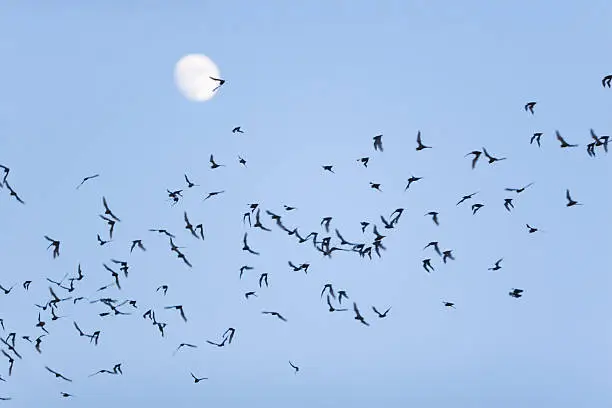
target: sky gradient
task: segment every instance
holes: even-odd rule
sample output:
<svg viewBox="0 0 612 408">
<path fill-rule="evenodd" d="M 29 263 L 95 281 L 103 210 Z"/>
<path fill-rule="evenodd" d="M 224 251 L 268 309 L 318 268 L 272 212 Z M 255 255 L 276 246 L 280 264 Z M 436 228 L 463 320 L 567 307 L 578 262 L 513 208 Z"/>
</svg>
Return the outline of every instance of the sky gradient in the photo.
<svg viewBox="0 0 612 408">
<path fill-rule="evenodd" d="M 594 160 L 585 153 L 591 127 L 600 135 L 611 134 L 612 90 L 601 87 L 601 77 L 612 73 L 612 3 L 605 1 L 551 3 L 525 0 L 495 4 L 485 1 L 308 1 L 138 2 L 123 4 L 6 2 L 0 20 L 0 164 L 11 167 L 9 181 L 27 204 L 21 206 L 0 189 L 0 285 L 14 288 L 10 295 L 0 295 L 0 315 L 8 332 L 37 337 L 37 307 L 49 297 L 47 277 L 58 280 L 81 264 L 86 277 L 74 294 L 95 299 L 97 288 L 112 281 L 102 265 L 112 258 L 130 261 L 130 277 L 107 295 L 139 302 L 133 316 L 99 317 L 102 304 L 63 304 L 42 343 L 42 355 L 20 338 L 16 347 L 23 355 L 8 378 L 6 359 L 0 358 L 0 396 L 13 397 L 5 406 L 28 407 L 139 405 L 154 407 L 222 404 L 226 407 L 425 407 L 604 407 L 612 403 L 612 330 L 609 319 L 611 278 L 607 258 L 612 224 L 611 155 L 600 150 Z M 261 257 L 242 252 L 242 215 L 250 202 L 280 214 L 288 227 L 298 226 L 302 235 L 321 230 L 320 219 L 327 216 L 349 241 L 366 241 L 358 223 L 367 220 L 378 224 L 399 206 L 407 209 L 395 229 L 385 232 L 386 252 L 370 261 L 349 253 L 334 253 L 330 260 L 281 231 L 262 210 L 262 222 L 273 231 L 249 230 L 249 242 Z M 215 61 L 227 82 L 211 101 L 194 104 L 180 95 L 173 81 L 174 63 L 188 53 L 203 53 Z M 372 325 L 366 328 L 354 320 L 352 312 L 329 313 L 319 291 L 327 283 L 346 291 Z M 101 219 L 103 195 L 119 218 L 113 243 L 100 248 L 95 234 L 107 235 L 107 227 Z M 168 241 L 148 228 L 168 228 L 195 267 L 187 269 L 168 248 Z M 483 148 L 507 160 L 490 165 L 482 160 L 473 171 L 466 153 Z M 201 186 L 185 191 L 183 201 L 171 208 L 165 189 L 185 189 L 184 173 Z M 198 242 L 183 228 L 184 209 L 194 224 L 203 222 L 206 239 Z M 445 264 L 424 246 L 435 239 L 457 259 Z M 208 345 L 230 327 L 237 329 L 233 344 L 221 349 Z M 141 314 L 151 307 L 167 325 L 165 338 Z M 97 348 L 75 333 L 73 319 L 86 331 L 102 330 Z M 485 205 L 475 217 L 460 197 L 478 191 L 474 200 Z M 87 376 L 122 361 L 124 376 Z M 44 234 L 62 240 L 61 257 L 52 259 Z M 290 270 L 286 261 L 311 263 L 308 275 Z M 558 129 L 577 149 L 560 149 L 553 132 Z M 162 307 L 183 303 L 189 322 Z M 45 364 L 75 380 L 70 385 L 52 377 Z M 130 241 L 141 238 L 149 251 L 129 253 Z M 430 150 L 416 152 L 415 134 L 420 130 Z M 383 133 L 384 153 L 373 151 L 372 136 Z M 585 206 L 566 208 L 565 188 Z M 199 348 L 171 355 L 180 342 L 195 343 Z M 541 149 L 528 143 L 532 133 L 543 132 Z M 420 261 L 431 256 L 436 271 L 426 274 Z M 370 306 L 391 310 L 387 319 L 377 319 Z M 269 272 L 270 288 L 258 289 L 257 278 Z M 503 189 L 536 183 L 519 196 Z M 275 309 L 289 320 L 285 323 L 260 312 Z M 210 154 L 227 167 L 211 170 L 207 161 Z M 424 177 L 405 192 L 406 179 L 412 175 Z M 507 296 L 515 286 L 526 291 L 520 300 Z M 516 197 L 511 214 L 502 206 L 506 197 Z M 527 101 L 537 101 L 534 116 L 523 111 Z M 423 214 L 438 210 L 440 227 Z M 83 176 L 101 174 L 75 191 Z M 154 290 L 163 283 L 170 286 L 166 297 Z M 369 189 L 369 181 L 382 183 L 382 193 Z M 239 280 L 240 265 L 255 266 Z M 255 289 L 259 296 L 245 301 L 243 293 Z M 325 164 L 334 164 L 335 175 L 321 171 Z M 503 257 L 501 271 L 486 270 Z M 194 384 L 189 372 L 210 380 Z M 204 202 L 206 192 L 227 191 Z M 528 235 L 526 222 L 543 230 Z M 443 307 L 442 300 L 456 302 L 456 310 Z M 368 169 L 355 161 L 369 155 Z M 238 164 L 238 154 L 248 161 L 246 169 Z M 242 126 L 245 134 L 231 134 L 233 127 Z M 301 368 L 294 376 L 288 359 Z M 286 214 L 283 204 L 298 207 Z M 20 285 L 32 279 L 29 292 Z M 76 395 L 62 400 L 60 391 Z"/>
</svg>

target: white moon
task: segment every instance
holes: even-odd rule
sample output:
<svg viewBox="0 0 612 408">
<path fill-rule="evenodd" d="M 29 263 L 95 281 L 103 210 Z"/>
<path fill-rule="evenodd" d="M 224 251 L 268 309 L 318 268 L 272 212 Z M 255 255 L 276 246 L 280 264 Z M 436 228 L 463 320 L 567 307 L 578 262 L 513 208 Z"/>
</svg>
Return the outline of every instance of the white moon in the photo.
<svg viewBox="0 0 612 408">
<path fill-rule="evenodd" d="M 217 81 L 213 80 L 209 77 L 220 78 L 220 72 L 217 66 L 211 59 L 204 55 L 198 54 L 190 54 L 183 57 L 175 64 L 174 77 L 176 85 L 183 96 L 192 101 L 206 101 L 211 99 L 216 93 L 212 91 L 219 85 Z"/>
</svg>

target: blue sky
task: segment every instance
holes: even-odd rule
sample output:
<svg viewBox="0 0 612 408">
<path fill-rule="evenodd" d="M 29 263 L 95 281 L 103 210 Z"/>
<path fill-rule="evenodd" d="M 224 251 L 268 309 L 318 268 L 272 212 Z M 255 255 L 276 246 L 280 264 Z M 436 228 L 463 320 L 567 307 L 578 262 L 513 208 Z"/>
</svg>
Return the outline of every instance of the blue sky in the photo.
<svg viewBox="0 0 612 408">
<path fill-rule="evenodd" d="M 608 252 L 611 225 L 610 156 L 587 157 L 588 129 L 610 135 L 612 91 L 601 86 L 600 78 L 612 72 L 611 2 L 602 1 L 551 3 L 542 1 L 487 2 L 371 1 L 239 2 L 130 2 L 130 6 L 115 4 L 8 2 L 0 18 L 0 163 L 11 168 L 9 181 L 27 203 L 22 207 L 0 189 L 1 285 L 17 285 L 8 296 L 0 295 L 0 314 L 9 332 L 38 337 L 36 304 L 48 299 L 47 277 L 58 280 L 81 264 L 86 276 L 75 293 L 92 298 L 111 278 L 101 265 L 113 258 L 129 260 L 131 276 L 107 296 L 139 301 L 133 316 L 100 318 L 101 304 L 62 305 L 43 342 L 40 356 L 27 341 L 17 340 L 21 354 L 10 379 L 0 358 L 0 396 L 14 397 L 6 406 L 102 406 L 131 403 L 152 406 L 207 404 L 304 407 L 371 406 L 474 407 L 605 406 L 612 401 L 612 371 Z M 299 245 L 263 216 L 272 233 L 249 229 L 249 241 L 260 257 L 242 253 L 242 215 L 252 201 L 283 216 L 284 224 L 318 232 L 321 218 L 329 215 L 348 240 L 366 241 L 358 222 L 375 221 L 399 207 L 407 208 L 396 229 L 389 231 L 383 256 L 370 261 L 342 252 L 327 260 L 309 244 Z M 227 83 L 210 102 L 192 103 L 181 96 L 173 83 L 173 64 L 187 53 L 204 53 L 215 61 Z M 319 291 L 328 282 L 350 294 L 372 327 L 354 321 L 352 312 L 329 314 Z M 108 233 L 99 216 L 103 194 L 120 219 L 113 243 L 99 248 L 95 235 Z M 421 250 L 432 239 L 454 252 L 456 260 L 444 265 L 433 255 L 434 273 L 425 274 L 420 260 L 435 254 Z M 189 270 L 169 251 L 167 241 L 147 229 L 169 228 L 195 267 Z M 491 166 L 481 161 L 473 171 L 465 153 L 483 147 L 508 159 Z M 184 188 L 184 172 L 202 186 L 189 190 L 179 205 L 170 207 L 165 190 Z M 534 185 L 516 198 L 513 213 L 503 210 L 504 187 L 519 187 L 533 181 Z M 182 211 L 187 210 L 193 223 L 204 223 L 206 241 L 197 241 L 183 228 Z M 454 206 L 462 195 L 474 192 L 485 207 L 474 217 L 468 205 Z M 218 349 L 204 342 L 217 339 L 230 326 L 238 329 L 233 344 Z M 167 325 L 165 339 L 141 314 L 151 307 Z M 97 348 L 75 333 L 73 319 L 86 331 L 102 330 Z M 122 361 L 123 377 L 87 375 Z M 44 234 L 62 240 L 61 256 L 53 261 Z M 581 148 L 561 150 L 553 136 L 555 129 Z M 286 266 L 288 261 L 312 263 L 307 276 Z M 45 364 L 73 379 L 72 385 L 56 380 L 44 368 Z M 415 135 L 419 129 L 431 150 L 416 153 Z M 184 306 L 189 322 L 162 307 L 180 303 Z M 141 238 L 149 251 L 129 253 L 130 240 Z M 565 188 L 585 206 L 565 208 Z M 373 152 L 372 136 L 383 133 L 384 153 Z M 270 288 L 259 289 L 256 280 L 263 271 L 270 274 Z M 180 342 L 195 343 L 200 347 L 171 356 Z M 377 319 L 369 307 L 392 308 L 387 319 Z M 288 318 L 287 324 L 259 313 L 275 309 Z M 544 132 L 542 149 L 528 144 L 535 131 Z M 438 228 L 423 214 L 434 209 L 441 214 Z M 210 154 L 227 167 L 211 171 L 207 161 Z M 412 175 L 424 177 L 404 193 L 405 180 Z M 521 300 L 507 295 L 513 286 L 526 290 Z M 527 101 L 538 101 L 533 117 L 522 109 Z M 202 203 L 202 196 L 217 189 L 226 193 Z M 355 161 L 364 155 L 372 157 L 367 170 Z M 503 256 L 502 270 L 493 272 L 486 269 Z M 75 192 L 82 177 L 101 173 Z M 154 290 L 162 283 L 170 286 L 165 298 Z M 211 379 L 194 385 L 189 372 Z M 257 290 L 259 297 L 244 301 L 244 291 Z M 333 164 L 336 174 L 322 173 L 322 164 Z M 382 183 L 382 194 L 369 188 L 370 181 Z M 255 266 L 238 280 L 240 265 Z M 293 375 L 288 359 L 300 366 L 300 375 Z M 237 164 L 237 154 L 247 158 L 248 169 Z M 456 302 L 456 310 L 443 308 L 442 300 Z M 33 281 L 28 293 L 19 285 L 28 278 Z M 230 133 L 238 124 L 247 132 L 241 136 Z M 525 222 L 543 231 L 528 235 Z M 63 401 L 60 390 L 76 395 Z M 298 207 L 285 215 L 283 204 Z"/>
</svg>

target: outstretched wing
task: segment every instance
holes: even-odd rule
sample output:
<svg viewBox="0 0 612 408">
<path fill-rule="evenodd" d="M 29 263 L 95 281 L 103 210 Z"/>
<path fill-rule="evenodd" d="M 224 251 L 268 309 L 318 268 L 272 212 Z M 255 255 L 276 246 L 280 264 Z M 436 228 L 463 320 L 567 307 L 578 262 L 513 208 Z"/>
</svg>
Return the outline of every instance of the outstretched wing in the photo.
<svg viewBox="0 0 612 408">
<path fill-rule="evenodd" d="M 556 136 L 557 140 L 563 144 L 567 144 L 567 143 L 564 139 L 557 130 L 556 132 Z"/>
</svg>

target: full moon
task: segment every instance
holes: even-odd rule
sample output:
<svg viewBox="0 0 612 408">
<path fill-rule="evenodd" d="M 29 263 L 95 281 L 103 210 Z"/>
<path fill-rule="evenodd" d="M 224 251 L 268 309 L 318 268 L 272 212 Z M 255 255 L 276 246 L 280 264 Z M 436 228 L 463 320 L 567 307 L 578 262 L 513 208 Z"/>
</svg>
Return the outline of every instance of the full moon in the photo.
<svg viewBox="0 0 612 408">
<path fill-rule="evenodd" d="M 197 54 L 190 54 L 183 57 L 175 64 L 174 77 L 176 85 L 183 96 L 190 100 L 199 102 L 210 100 L 215 94 L 214 89 L 219 85 L 217 81 L 213 80 L 209 77 L 220 78 L 220 73 L 218 68 L 214 62 L 205 55 Z"/>
</svg>

